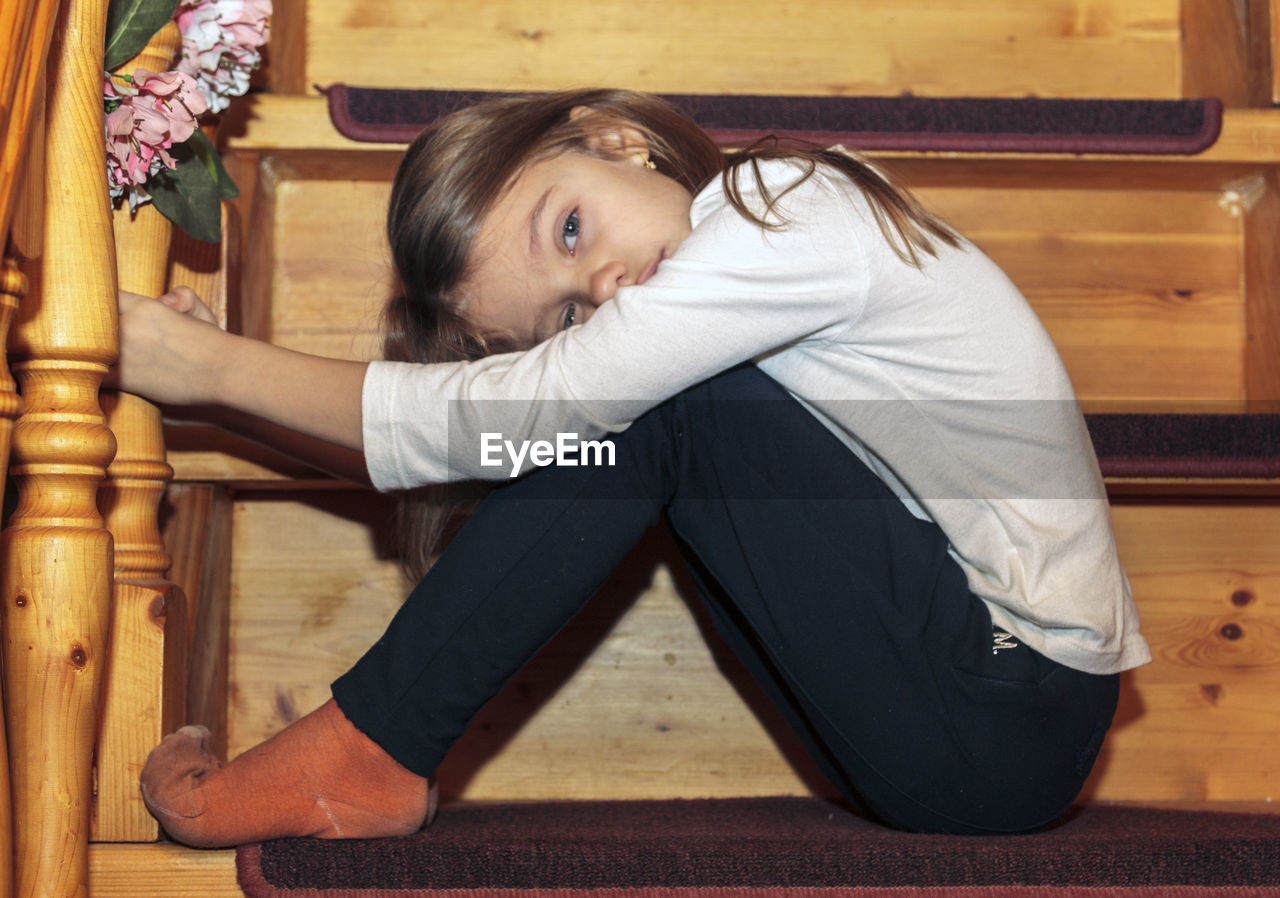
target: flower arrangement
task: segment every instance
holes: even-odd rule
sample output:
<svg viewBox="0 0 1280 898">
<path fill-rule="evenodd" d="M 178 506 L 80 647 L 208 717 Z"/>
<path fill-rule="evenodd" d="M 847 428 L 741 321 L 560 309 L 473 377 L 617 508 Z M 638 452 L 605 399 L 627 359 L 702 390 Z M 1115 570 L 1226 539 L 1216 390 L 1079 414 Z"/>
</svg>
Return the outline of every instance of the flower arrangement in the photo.
<svg viewBox="0 0 1280 898">
<path fill-rule="evenodd" d="M 220 238 L 220 200 L 237 196 L 238 189 L 223 167 L 217 151 L 197 123 L 200 115 L 225 111 L 231 98 L 248 92 L 250 74 L 261 62 L 260 50 L 268 38 L 271 0 L 111 0 L 107 18 L 104 89 L 108 189 L 114 204 L 127 198 L 131 209 L 148 202 L 194 238 L 216 243 Z M 173 70 L 157 74 L 141 67 L 130 73 L 116 71 L 139 53 L 155 33 L 173 20 L 182 34 L 182 50 Z"/>
</svg>

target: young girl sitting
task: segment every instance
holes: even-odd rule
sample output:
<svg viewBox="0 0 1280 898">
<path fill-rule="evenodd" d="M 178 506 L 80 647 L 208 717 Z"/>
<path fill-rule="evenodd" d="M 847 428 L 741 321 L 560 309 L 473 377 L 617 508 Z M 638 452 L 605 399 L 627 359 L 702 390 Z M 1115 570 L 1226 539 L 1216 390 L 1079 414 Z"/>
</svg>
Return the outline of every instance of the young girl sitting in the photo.
<svg viewBox="0 0 1280 898">
<path fill-rule="evenodd" d="M 364 837 L 412 832 L 431 814 L 430 776 L 479 709 L 578 611 L 642 533 L 666 514 L 716 626 L 848 801 L 894 826 L 920 831 L 999 833 L 1039 828 L 1064 812 L 1085 782 L 1116 707 L 1118 672 L 1150 660 L 1116 551 L 1102 481 L 1068 378 L 1048 336 L 1019 292 L 989 259 L 864 161 L 843 152 L 762 145 L 726 158 L 702 131 L 655 98 L 611 90 L 492 100 L 446 117 L 416 140 L 399 167 L 387 227 L 400 290 L 388 307 L 387 362 L 357 363 L 306 356 L 218 331 L 189 290 L 152 300 L 123 295 L 121 387 L 169 403 L 220 403 L 364 453 L 373 485 L 386 491 L 474 478 L 498 482 L 419 584 L 376 645 L 333 686 L 334 700 L 222 768 L 195 728 L 178 731 L 153 752 L 141 779 L 149 806 L 173 838 L 196 845 L 229 845 L 281 836 Z M 408 527 L 410 566 L 422 567 L 434 548 L 422 528 Z"/>
</svg>

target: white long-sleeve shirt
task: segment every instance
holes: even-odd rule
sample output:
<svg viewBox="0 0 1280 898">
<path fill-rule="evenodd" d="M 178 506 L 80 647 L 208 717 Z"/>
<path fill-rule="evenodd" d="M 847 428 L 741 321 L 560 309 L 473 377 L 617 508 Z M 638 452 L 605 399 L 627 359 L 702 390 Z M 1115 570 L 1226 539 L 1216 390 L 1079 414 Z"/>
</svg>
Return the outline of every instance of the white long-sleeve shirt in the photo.
<svg viewBox="0 0 1280 898">
<path fill-rule="evenodd" d="M 750 359 L 801 402 L 888 485 L 914 515 L 938 523 L 973 592 L 987 603 L 994 623 L 1061 664 L 1096 673 L 1116 672 L 1151 660 L 1127 580 L 1117 557 L 1109 510 L 1093 450 L 1065 369 L 1048 335 L 1022 295 L 995 264 L 970 243 L 954 249 L 941 243 L 920 269 L 904 263 L 886 241 L 862 192 L 836 171 L 822 167 L 778 206 L 783 228 L 766 231 L 731 208 L 717 180 L 693 199 L 691 234 L 644 285 L 621 289 L 589 319 L 526 352 L 494 356 L 472 363 L 432 365 L 373 362 L 363 389 L 364 448 L 371 477 L 380 490 L 458 479 L 507 477 L 511 466 L 495 466 L 491 433 L 517 444 L 573 433 L 583 440 L 624 429 L 643 412 L 695 383 Z M 763 179 L 776 195 L 803 171 L 792 161 L 762 163 Z M 752 208 L 763 210 L 758 186 L 742 176 L 744 197 Z"/>
</svg>

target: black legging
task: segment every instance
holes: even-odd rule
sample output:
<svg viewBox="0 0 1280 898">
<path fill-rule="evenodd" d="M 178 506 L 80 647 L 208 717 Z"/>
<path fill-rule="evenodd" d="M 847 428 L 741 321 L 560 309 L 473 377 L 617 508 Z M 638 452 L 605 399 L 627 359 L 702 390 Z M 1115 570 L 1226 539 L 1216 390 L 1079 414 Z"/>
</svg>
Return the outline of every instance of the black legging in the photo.
<svg viewBox="0 0 1280 898">
<path fill-rule="evenodd" d="M 546 467 L 492 492 L 407 600 L 377 644 L 332 689 L 345 716 L 401 763 L 421 775 L 430 775 L 479 710 L 575 615 L 643 533 L 666 512 L 716 627 L 782 712 L 831 780 L 853 801 L 903 829 L 936 832 L 1006 832 L 1032 829 L 1058 817 L 1080 792 L 1114 713 L 1119 678 L 1073 671 L 1023 646 L 996 648 L 988 609 L 971 593 L 939 527 L 919 519 L 802 406 L 753 365 L 724 373 L 660 405 L 615 437 L 615 465 Z"/>
</svg>

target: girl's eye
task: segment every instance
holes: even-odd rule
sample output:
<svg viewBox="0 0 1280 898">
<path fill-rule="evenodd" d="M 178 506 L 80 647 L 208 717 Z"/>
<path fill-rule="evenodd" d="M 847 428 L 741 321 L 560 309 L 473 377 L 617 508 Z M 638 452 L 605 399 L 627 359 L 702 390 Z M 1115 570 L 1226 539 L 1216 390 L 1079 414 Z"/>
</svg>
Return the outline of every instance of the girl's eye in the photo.
<svg viewBox="0 0 1280 898">
<path fill-rule="evenodd" d="M 576 304 L 570 303 L 566 309 L 562 323 L 562 328 L 567 330 L 575 323 L 576 317 Z"/>
<path fill-rule="evenodd" d="M 571 256 L 574 254 L 578 238 L 580 234 L 580 226 L 578 214 L 575 210 L 565 220 L 562 227 L 562 238 L 565 248 Z"/>
</svg>

